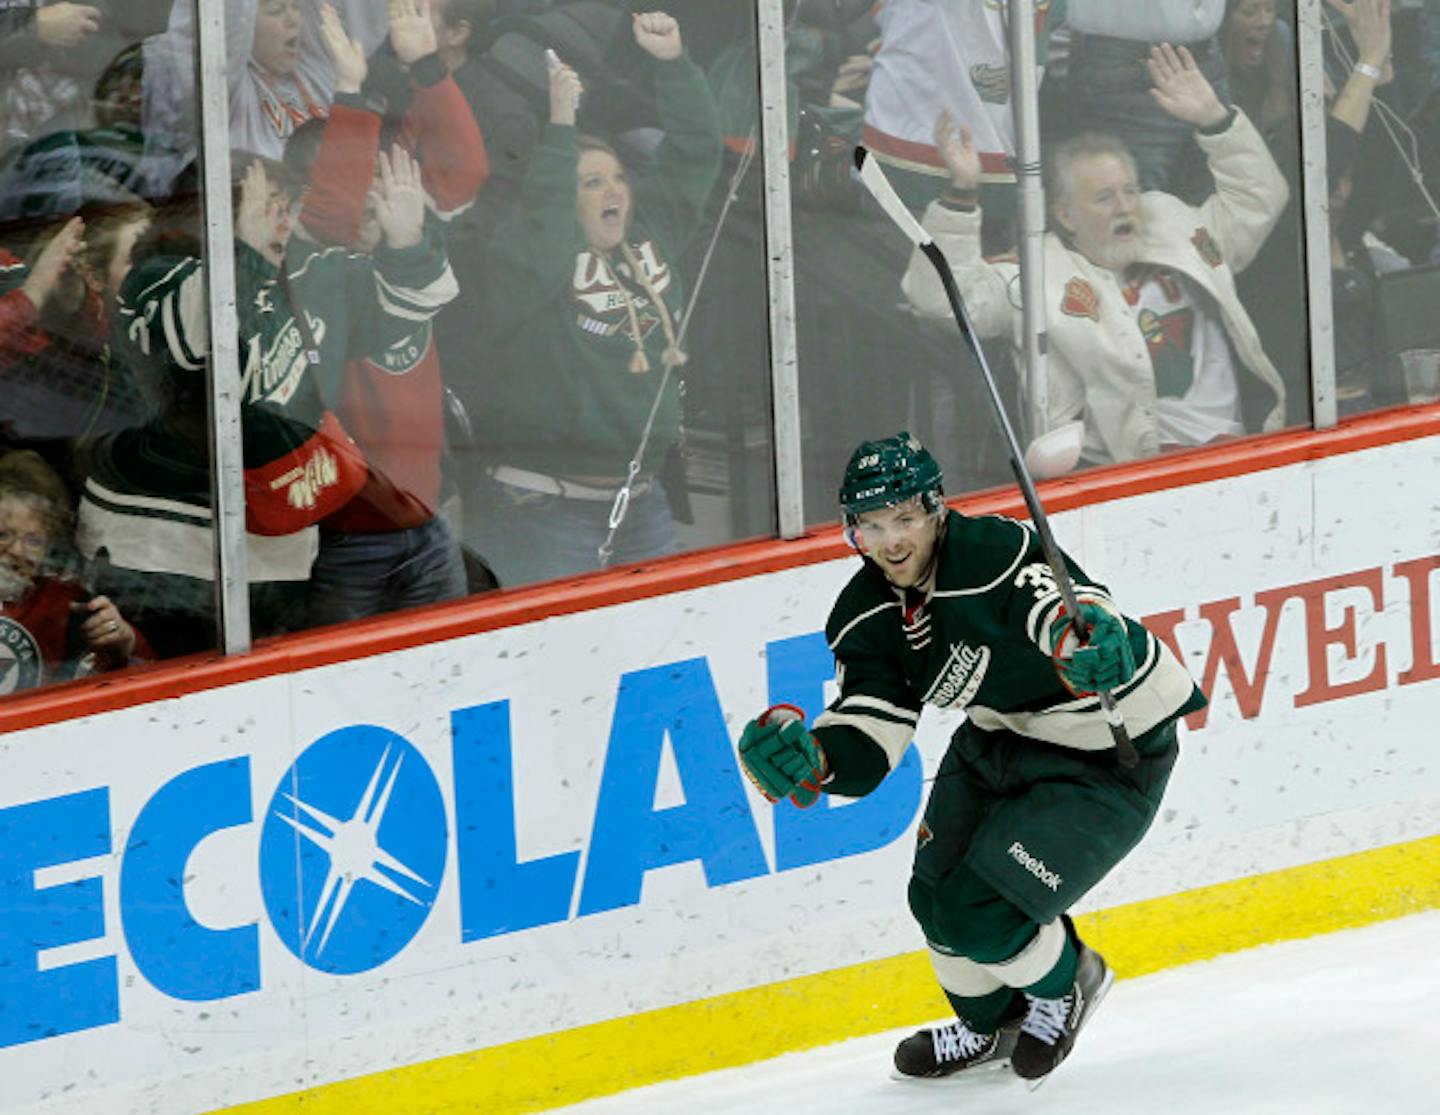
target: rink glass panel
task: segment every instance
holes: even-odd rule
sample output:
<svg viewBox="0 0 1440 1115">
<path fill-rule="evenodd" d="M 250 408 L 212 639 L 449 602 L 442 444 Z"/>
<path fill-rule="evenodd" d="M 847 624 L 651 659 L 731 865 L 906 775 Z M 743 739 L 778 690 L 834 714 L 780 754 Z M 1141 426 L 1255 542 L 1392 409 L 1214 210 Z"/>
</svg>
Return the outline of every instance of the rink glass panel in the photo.
<svg viewBox="0 0 1440 1115">
<path fill-rule="evenodd" d="M 1376 86 L 1358 149 L 1331 150 L 1331 266 L 1338 410 L 1340 418 L 1394 406 L 1429 403 L 1440 399 L 1440 321 L 1434 311 L 1440 299 L 1440 253 L 1436 235 L 1440 220 L 1434 184 L 1440 171 L 1440 104 L 1435 95 L 1440 68 L 1440 16 L 1431 5 L 1396 5 L 1392 12 L 1393 41 L 1392 62 Z M 1325 67 L 1331 85 L 1342 87 L 1357 55 L 1336 12 L 1326 9 Z"/>
<path fill-rule="evenodd" d="M 793 270 L 804 522 L 833 523 L 836 480 L 857 441 L 909 428 L 936 452 L 952 495 L 1011 483 L 1008 451 L 992 417 L 979 369 L 951 322 L 920 320 L 899 290 L 910 248 L 848 176 L 850 153 L 863 132 L 879 26 L 867 4 L 798 7 L 786 28 Z M 777 532 L 770 320 L 784 301 L 766 271 L 766 213 L 757 90 L 760 67 L 755 12 L 688 0 L 670 6 L 717 110 L 722 156 L 699 212 L 678 223 L 659 258 L 681 290 L 670 327 L 687 362 L 672 367 L 680 424 L 669 428 L 663 406 L 639 476 L 666 484 L 663 511 L 680 552 Z M 389 478 L 401 499 L 429 500 L 463 550 L 466 593 L 486 591 L 509 529 L 493 515 L 497 465 L 612 491 L 640 447 L 635 414 L 611 424 L 610 457 L 559 455 L 547 470 L 550 431 L 512 422 L 507 400 L 535 396 L 542 411 L 576 409 L 577 365 L 534 362 L 544 346 L 515 345 L 515 337 L 561 333 L 586 315 L 571 282 L 531 318 L 497 295 L 522 281 L 495 261 L 506 224 L 524 219 L 527 178 L 549 114 L 543 49 L 502 17 L 486 55 L 515 63 L 508 81 L 480 81 L 461 59 L 452 71 L 484 134 L 489 177 L 473 203 L 457 202 L 443 229 L 458 293 L 427 325 L 444 376 L 439 440 L 400 448 L 439 454 L 438 489 L 412 492 L 401 473 Z M 59 99 L 56 112 L 9 112 L 0 190 L 6 243 L 20 262 L 69 214 L 195 197 L 197 112 L 188 52 L 175 44 L 169 3 L 112 6 L 89 54 L 76 47 L 44 95 Z M 1346 197 L 1346 220 L 1371 219 L 1359 309 L 1343 267 L 1333 273 L 1338 417 L 1413 401 L 1404 364 L 1424 368 L 1440 337 L 1430 335 L 1435 221 L 1389 139 L 1357 164 L 1375 168 Z M 1331 307 L 1306 307 L 1295 86 L 1297 47 L 1281 2 L 1278 41 L 1259 74 L 1230 69 L 1230 96 L 1259 119 L 1292 195 L 1257 259 L 1239 276 L 1240 295 L 1287 390 L 1283 427 L 1311 424 L 1310 329 Z M 9 341 L 6 405 L 45 417 L 44 429 L 6 413 L 8 445 L 38 440 L 77 495 L 99 439 L 159 424 L 201 456 L 191 489 L 209 469 L 203 420 L 194 398 L 177 434 L 173 381 L 143 372 L 63 353 L 62 370 L 43 379 L 53 403 L 27 401 L 25 386 L 59 358 Z M 619 17 L 590 29 L 595 48 L 580 60 L 586 85 L 578 125 L 614 145 L 630 174 L 637 230 L 653 207 L 663 107 L 655 97 L 655 68 Z M 1424 169 L 1431 105 L 1421 12 L 1396 10 L 1396 81 L 1381 94 L 1396 103 L 1391 125 L 1417 135 Z M 1038 30 L 1036 48 L 1045 68 L 1036 94 L 1043 141 L 1051 139 L 1072 109 L 1064 37 Z M 217 646 L 212 594 L 203 584 L 151 641 L 158 658 Z M 984 250 L 999 254 L 1015 245 L 1014 193 L 994 166 L 982 188 Z M 1024 444 L 1039 431 L 1023 404 L 1019 363 L 1006 337 L 986 341 L 987 361 Z M 519 490 L 539 555 L 573 542 L 571 526 L 544 491 Z M 342 21 L 366 49 L 389 53 L 386 19 L 357 0 L 341 6 Z M 1169 188 L 1191 201 L 1203 200 L 1212 182 L 1193 148 L 1176 159 Z M 906 175 L 897 158 L 886 169 L 918 213 L 944 184 L 934 168 Z M 46 555 L 57 576 L 94 588 L 94 562 L 65 543 Z M 260 639 L 306 622 L 303 615 L 257 598 L 250 630 Z M 629 295 L 644 336 L 665 333 L 633 282 Z M 499 578 L 506 588 L 548 579 L 537 562 Z M 650 347 L 647 371 L 622 374 L 658 386 L 665 366 Z M 535 428 L 532 442 L 508 445 L 496 433 Z M 989 72 L 985 95 L 1009 97 L 1008 84 Z M 390 63 L 389 78 L 405 94 L 409 78 Z M 384 60 L 371 54 L 372 77 L 387 72 Z M 217 217 L 231 199 L 208 198 Z M 609 515 L 609 497 L 586 508 Z M 616 331 L 631 331 L 628 306 Z"/>
<path fill-rule="evenodd" d="M 594 21 L 584 57 L 556 57 L 578 69 L 584 87 L 576 117 L 576 132 L 603 140 L 620 156 L 630 191 L 627 241 L 648 278 L 634 276 L 622 249 L 591 251 L 554 171 L 574 138 L 547 128 L 549 111 L 540 41 L 517 19 L 496 19 L 489 65 L 511 65 L 528 80 L 486 88 L 479 115 L 489 156 L 490 177 L 473 206 L 450 224 L 450 246 L 461 293 L 436 322 L 447 391 L 447 513 L 468 550 L 472 592 L 486 586 L 474 577 L 476 558 L 491 566 L 503 588 L 571 577 L 603 567 L 595 552 L 617 518 L 609 569 L 663 555 L 670 534 L 677 553 L 775 533 L 762 177 L 755 84 L 755 15 L 750 6 L 679 0 L 663 8 L 676 19 L 702 103 L 686 77 L 668 73 L 637 44 L 626 5 L 614 5 L 614 19 Z M 614 500 L 632 465 L 639 466 L 627 507 Z M 554 480 L 576 485 L 577 498 L 555 498 Z M 684 362 L 666 366 L 667 349 L 684 353 Z M 642 361 L 633 337 L 637 324 L 645 340 Z M 587 168 L 610 159 L 581 152 Z M 696 111 L 709 123 L 696 134 Z"/>
<path fill-rule="evenodd" d="M 951 494 L 1011 483 L 1008 451 L 992 415 L 979 367 L 951 321 L 919 318 L 900 289 L 911 247 L 836 163 L 855 142 L 864 141 L 917 217 L 940 195 L 948 179 L 934 148 L 930 125 L 941 109 L 967 105 L 987 119 L 971 119 L 981 162 L 981 248 L 991 259 L 1019 251 L 1019 188 L 1006 158 L 1017 151 L 1003 20 L 943 6 L 896 3 L 877 19 L 856 7 L 823 20 L 802 9 L 788 31 L 796 157 L 793 165 L 797 322 L 805 460 L 805 506 L 809 522 L 833 519 L 836 478 L 857 441 L 908 428 L 939 457 Z M 1049 25 L 1048 4 L 1035 4 L 1035 49 L 1041 70 L 1036 96 L 1042 155 L 1075 131 L 1107 126 L 1134 148 L 1165 148 L 1158 158 L 1168 191 L 1197 206 L 1214 190 L 1213 180 L 1185 125 L 1179 143 L 1154 134 L 1165 122 L 1139 119 L 1152 104 L 1142 61 L 1130 60 L 1071 75 L 1069 34 Z M 1285 387 L 1286 403 L 1276 428 L 1310 423 L 1305 296 L 1298 181 L 1298 119 L 1294 111 L 1294 37 L 1285 30 L 1283 48 L 1271 60 L 1280 81 L 1289 78 L 1287 112 L 1265 119 L 1266 139 L 1291 189 L 1291 198 L 1255 260 L 1239 277 L 1240 296 Z M 986 360 L 1023 446 L 1055 424 L 1035 418 L 1026 403 L 1021 360 L 1008 334 L 984 338 Z M 1275 400 L 1257 379 L 1237 368 L 1244 433 L 1258 434 Z M 1224 80 L 1223 50 L 1218 38 L 1202 52 L 1202 67 Z M 1039 308 L 1035 329 L 1062 310 L 1058 295 Z M 1156 173 L 1145 171 L 1142 186 L 1160 189 Z M 868 83 L 853 76 L 868 65 Z M 1020 280 L 1009 288 L 1018 306 Z"/>
<path fill-rule="evenodd" d="M 206 377 L 203 361 L 188 369 L 135 358 L 121 335 L 123 287 L 136 253 L 153 250 L 153 234 L 164 225 L 198 232 L 200 202 L 194 63 L 190 54 L 157 54 L 171 4 L 98 0 L 92 8 L 8 6 L 0 15 L 0 86 L 0 427 L 0 608 L 0 699 L 44 685 L 217 646 Z M 181 332 L 203 332 L 203 292 L 192 302 L 190 288 Z M 133 626 L 142 636 L 135 646 L 112 642 Z"/>
</svg>

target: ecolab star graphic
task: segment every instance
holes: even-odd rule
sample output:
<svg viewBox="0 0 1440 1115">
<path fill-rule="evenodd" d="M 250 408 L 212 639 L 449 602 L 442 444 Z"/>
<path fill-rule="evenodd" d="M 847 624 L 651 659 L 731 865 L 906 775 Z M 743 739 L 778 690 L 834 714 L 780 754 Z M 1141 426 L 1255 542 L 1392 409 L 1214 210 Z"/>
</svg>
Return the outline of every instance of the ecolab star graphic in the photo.
<svg viewBox="0 0 1440 1115">
<path fill-rule="evenodd" d="M 328 854 L 330 865 L 302 945 L 307 949 L 323 916 L 325 923 L 314 955 L 321 954 L 357 882 L 373 883 L 417 905 L 425 904 L 392 877 L 397 874 L 427 887 L 434 885 L 379 846 L 378 833 L 404 757 L 397 758 L 381 789 L 380 784 L 392 750 L 387 746 L 372 774 L 365 791 L 350 818 L 342 821 L 288 793 L 282 794 L 314 824 L 276 811 L 277 816 Z"/>
</svg>

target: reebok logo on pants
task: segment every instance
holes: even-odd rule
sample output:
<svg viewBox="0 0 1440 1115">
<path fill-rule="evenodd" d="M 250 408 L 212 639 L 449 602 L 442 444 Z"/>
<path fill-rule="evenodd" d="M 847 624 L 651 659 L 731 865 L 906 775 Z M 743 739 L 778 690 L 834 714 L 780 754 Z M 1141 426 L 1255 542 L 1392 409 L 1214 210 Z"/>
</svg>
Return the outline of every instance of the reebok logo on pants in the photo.
<svg viewBox="0 0 1440 1115">
<path fill-rule="evenodd" d="M 1059 875 L 1049 870 L 1043 861 L 1029 854 L 1022 844 L 1016 840 L 1008 850 L 1008 854 L 1018 863 L 1033 875 L 1053 892 L 1057 892 L 1063 880 Z"/>
</svg>

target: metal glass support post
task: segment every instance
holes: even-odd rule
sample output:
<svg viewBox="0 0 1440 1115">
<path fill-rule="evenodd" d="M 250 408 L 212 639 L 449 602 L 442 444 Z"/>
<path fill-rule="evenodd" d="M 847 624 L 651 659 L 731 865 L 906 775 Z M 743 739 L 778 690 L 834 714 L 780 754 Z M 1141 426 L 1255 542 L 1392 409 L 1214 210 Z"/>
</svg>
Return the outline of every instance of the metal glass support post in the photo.
<svg viewBox="0 0 1440 1115">
<path fill-rule="evenodd" d="M 239 394 L 240 386 L 229 140 L 229 115 L 224 0 L 191 0 L 195 4 L 197 89 L 200 102 L 200 152 L 202 172 L 202 207 L 205 229 L 205 267 L 210 355 L 208 363 L 212 506 L 214 513 L 216 607 L 222 647 L 226 654 L 244 653 L 251 648 Z"/>
<path fill-rule="evenodd" d="M 791 214 L 785 30 L 783 0 L 757 0 L 760 124 L 763 157 L 764 213 L 764 241 L 766 254 L 776 489 L 779 531 L 781 538 L 796 538 L 804 533 L 803 489 L 800 432 L 800 410 L 794 289 L 794 259 Z"/>
<path fill-rule="evenodd" d="M 1035 16 L 1033 0 L 1009 0 L 1009 38 L 1011 93 L 1017 140 L 1017 177 L 1021 231 L 1019 246 L 1024 345 L 1022 379 L 1026 404 L 1022 426 L 1024 435 L 1029 440 L 1045 432 L 1048 409 L 1047 342 L 1044 288 L 1044 239 L 1046 227 L 1045 201 L 1042 187 L 1038 95 L 1039 74 L 1035 41 Z"/>
<path fill-rule="evenodd" d="M 1330 243 L 1329 190 L 1327 178 L 1326 115 L 1322 45 L 1322 0 L 1299 0 L 1297 13 L 1299 58 L 1300 153 L 1301 157 L 1300 198 L 1295 200 L 1302 206 L 1308 310 L 1307 317 L 1312 420 L 1314 428 L 1334 427 L 1338 420 L 1336 387 Z"/>
</svg>

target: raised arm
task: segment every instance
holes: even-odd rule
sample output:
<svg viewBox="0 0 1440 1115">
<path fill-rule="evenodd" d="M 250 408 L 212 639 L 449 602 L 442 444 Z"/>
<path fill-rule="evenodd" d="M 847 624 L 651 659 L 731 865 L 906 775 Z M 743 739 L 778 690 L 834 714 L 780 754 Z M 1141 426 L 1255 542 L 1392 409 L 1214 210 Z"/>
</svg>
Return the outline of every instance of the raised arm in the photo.
<svg viewBox="0 0 1440 1115">
<path fill-rule="evenodd" d="M 374 264 L 370 298 L 380 312 L 363 315 L 365 326 L 360 332 L 363 351 L 371 353 L 376 345 L 407 336 L 458 295 L 458 287 L 445 250 L 443 226 L 428 218 L 419 165 L 398 143 L 379 157 L 376 187 L 377 200 L 376 213 L 384 238 L 373 254 Z"/>
<path fill-rule="evenodd" d="M 1289 192 L 1285 179 L 1259 132 L 1240 110 L 1223 106 L 1187 49 L 1163 44 L 1153 47 L 1147 64 L 1154 86 L 1152 93 L 1158 103 L 1172 115 L 1197 127 L 1197 138 L 1216 183 L 1216 192 L 1200 206 L 1201 217 L 1233 271 L 1240 271 L 1253 259 L 1285 207 Z"/>
<path fill-rule="evenodd" d="M 419 158 L 424 184 L 440 216 L 449 218 L 471 204 L 488 177 L 489 165 L 484 140 L 469 104 L 437 53 L 438 45 L 430 14 L 430 0 L 390 0 L 390 40 L 398 60 L 408 68 L 415 93 L 402 125 L 401 142 Z"/>
<path fill-rule="evenodd" d="M 672 226 L 666 231 L 680 239 L 697 224 L 719 174 L 723 156 L 724 137 L 713 93 L 702 71 L 685 54 L 679 23 L 664 12 L 633 13 L 632 32 L 638 45 L 655 60 L 655 91 L 660 120 L 665 136 L 657 153 L 656 168 L 646 185 L 644 204 L 648 220 L 661 220 Z"/>
<path fill-rule="evenodd" d="M 1335 99 L 1330 112 L 1332 118 L 1360 133 L 1364 130 L 1377 87 L 1393 78 L 1393 68 L 1390 60 L 1392 41 L 1390 0 L 1327 0 L 1345 18 L 1358 53 L 1357 62 Z"/>
<path fill-rule="evenodd" d="M 308 179 L 308 187 L 299 221 L 306 235 L 324 244 L 350 244 L 356 239 L 364 216 L 365 204 L 380 146 L 381 116 L 364 105 L 359 95 L 369 68 L 362 42 L 348 34 L 334 5 L 324 4 L 320 13 L 320 33 L 335 69 L 335 96 Z"/>
<path fill-rule="evenodd" d="M 981 213 L 976 200 L 981 171 L 979 155 L 968 127 L 958 126 L 948 111 L 941 111 L 934 128 L 935 144 L 951 176 L 946 191 L 927 208 L 922 224 L 943 251 L 976 329 L 984 336 L 1011 335 L 1019 318 L 1018 284 L 1014 284 L 1017 298 L 1011 301 L 1010 289 L 1018 270 L 1014 262 L 988 261 L 982 256 L 980 239 Z M 901 288 L 920 315 L 946 319 L 953 315 L 938 275 L 926 257 L 918 251 L 913 252 Z"/>
</svg>

